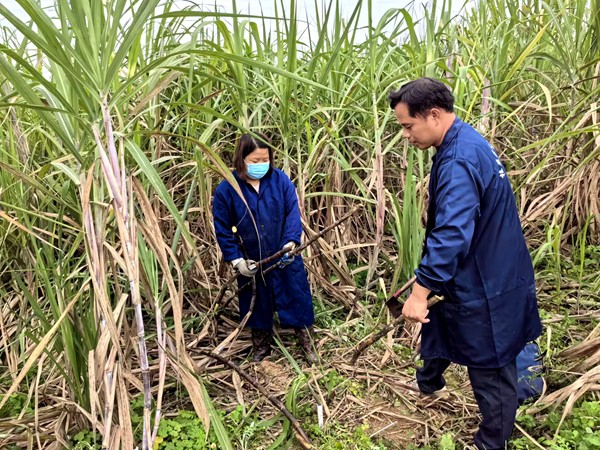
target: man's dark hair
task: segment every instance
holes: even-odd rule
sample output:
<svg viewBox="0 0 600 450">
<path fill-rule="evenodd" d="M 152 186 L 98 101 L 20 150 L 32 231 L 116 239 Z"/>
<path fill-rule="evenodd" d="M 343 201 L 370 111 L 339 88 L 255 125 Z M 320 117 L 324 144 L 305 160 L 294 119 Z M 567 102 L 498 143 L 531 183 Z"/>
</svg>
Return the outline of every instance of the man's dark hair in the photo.
<svg viewBox="0 0 600 450">
<path fill-rule="evenodd" d="M 249 133 L 241 136 L 237 144 L 233 162 L 235 170 L 240 178 L 245 180 L 247 177 L 246 165 L 244 159 L 250 154 L 257 149 L 261 149 L 265 148 L 268 149 L 269 159 L 271 170 L 274 166 L 272 146 L 266 136 L 260 133 L 255 133 L 249 134 Z"/>
<path fill-rule="evenodd" d="M 410 117 L 423 116 L 433 108 L 440 108 L 448 112 L 453 112 L 454 102 L 454 98 L 448 87 L 443 83 L 436 79 L 424 77 L 409 82 L 403 85 L 399 90 L 390 92 L 389 97 L 391 110 L 394 109 L 400 103 L 406 103 Z"/>
</svg>

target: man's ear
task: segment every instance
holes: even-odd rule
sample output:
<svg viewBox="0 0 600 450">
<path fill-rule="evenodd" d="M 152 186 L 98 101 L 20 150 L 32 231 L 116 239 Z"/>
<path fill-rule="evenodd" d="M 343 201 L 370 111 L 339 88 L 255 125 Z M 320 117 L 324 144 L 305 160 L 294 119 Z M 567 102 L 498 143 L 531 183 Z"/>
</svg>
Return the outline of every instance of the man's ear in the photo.
<svg viewBox="0 0 600 450">
<path fill-rule="evenodd" d="M 431 108 L 429 112 L 430 115 L 433 119 L 440 120 L 441 116 L 441 112 L 439 108 L 433 107 L 435 108 Z"/>
</svg>

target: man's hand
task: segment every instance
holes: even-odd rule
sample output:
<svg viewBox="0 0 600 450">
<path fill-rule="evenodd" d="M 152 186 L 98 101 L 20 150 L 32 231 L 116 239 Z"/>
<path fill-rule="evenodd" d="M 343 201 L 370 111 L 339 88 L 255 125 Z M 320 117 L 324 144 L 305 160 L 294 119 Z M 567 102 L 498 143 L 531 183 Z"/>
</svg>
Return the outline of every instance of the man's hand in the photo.
<svg viewBox="0 0 600 450">
<path fill-rule="evenodd" d="M 427 318 L 429 311 L 427 305 L 427 297 L 431 291 L 415 282 L 415 284 L 413 288 L 411 294 L 403 305 L 402 313 L 406 320 L 410 322 L 416 322 L 427 323 L 431 320 Z"/>
<path fill-rule="evenodd" d="M 239 259 L 238 261 L 234 263 L 234 268 L 242 275 L 248 277 L 253 277 L 258 270 L 258 266 L 255 261 L 249 259 L 247 260 L 243 259 Z"/>
</svg>

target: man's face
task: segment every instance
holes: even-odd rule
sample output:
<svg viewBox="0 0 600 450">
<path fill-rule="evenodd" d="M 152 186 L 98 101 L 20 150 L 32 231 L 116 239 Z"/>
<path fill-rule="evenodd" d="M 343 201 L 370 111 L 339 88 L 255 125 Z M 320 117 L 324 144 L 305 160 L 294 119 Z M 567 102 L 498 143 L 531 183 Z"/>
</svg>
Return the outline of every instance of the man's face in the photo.
<svg viewBox="0 0 600 450">
<path fill-rule="evenodd" d="M 426 149 L 437 144 L 439 139 L 439 129 L 440 121 L 438 116 L 440 112 L 433 108 L 428 114 L 427 112 L 424 116 L 418 115 L 411 117 L 406 103 L 398 103 L 394 110 L 398 122 L 403 128 L 402 132 L 404 138 L 408 139 L 411 144 L 422 150 Z"/>
</svg>

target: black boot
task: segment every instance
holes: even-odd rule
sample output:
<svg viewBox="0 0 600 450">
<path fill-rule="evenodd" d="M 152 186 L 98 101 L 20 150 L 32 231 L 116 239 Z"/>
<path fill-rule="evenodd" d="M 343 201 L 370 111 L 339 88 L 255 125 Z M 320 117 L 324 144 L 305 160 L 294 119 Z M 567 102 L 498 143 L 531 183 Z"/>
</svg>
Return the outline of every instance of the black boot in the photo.
<svg viewBox="0 0 600 450">
<path fill-rule="evenodd" d="M 253 354 L 253 362 L 259 362 L 271 354 L 271 350 L 272 337 L 270 332 L 265 330 L 256 329 L 252 329 L 251 332 L 252 336 Z"/>
<path fill-rule="evenodd" d="M 295 330 L 298 341 L 305 355 L 306 360 L 310 364 L 318 364 L 318 358 L 313 345 L 314 337 L 314 331 L 312 326 L 304 328 L 296 328 Z"/>
</svg>

